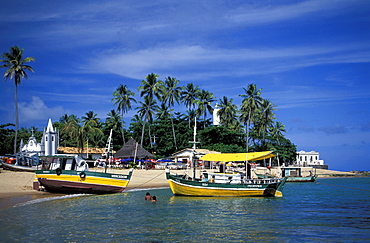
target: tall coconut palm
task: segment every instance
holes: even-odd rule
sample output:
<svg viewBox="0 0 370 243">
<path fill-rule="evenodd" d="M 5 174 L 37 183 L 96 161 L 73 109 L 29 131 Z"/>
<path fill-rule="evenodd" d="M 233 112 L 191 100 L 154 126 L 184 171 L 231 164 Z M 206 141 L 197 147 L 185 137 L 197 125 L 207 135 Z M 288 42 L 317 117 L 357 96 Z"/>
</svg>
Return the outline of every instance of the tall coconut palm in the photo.
<svg viewBox="0 0 370 243">
<path fill-rule="evenodd" d="M 155 97 L 159 100 L 161 101 L 162 100 L 161 96 L 163 87 L 163 82 L 160 80 L 158 80 L 158 76 L 157 74 L 151 73 L 146 78 L 146 79 L 141 81 L 141 86 L 138 87 L 138 91 L 140 92 L 140 95 L 141 97 L 146 96 L 150 96 L 148 97 L 153 98 Z"/>
<path fill-rule="evenodd" d="M 181 99 L 182 101 L 188 109 L 188 110 L 195 109 L 196 103 L 195 105 L 195 101 L 199 98 L 200 91 L 200 89 L 198 86 L 194 86 L 194 84 L 192 83 L 188 83 L 182 90 L 181 95 Z"/>
<path fill-rule="evenodd" d="M 144 134 L 145 123 L 148 122 L 149 124 L 149 130 L 150 128 L 150 124 L 154 123 L 153 122 L 153 116 L 155 111 L 159 109 L 158 105 L 157 105 L 155 100 L 151 97 L 149 96 L 145 96 L 144 98 L 144 102 L 139 101 L 139 103 L 142 105 L 139 107 L 137 107 L 139 115 L 144 122 L 143 124 L 141 140 L 141 146 L 143 146 L 143 142 Z"/>
<path fill-rule="evenodd" d="M 162 101 L 170 107 L 175 105 L 176 102 L 178 105 L 181 97 L 181 92 L 183 88 L 178 86 L 178 85 L 180 81 L 175 78 L 167 77 L 165 80 L 163 90 L 162 88 L 163 99 Z"/>
<path fill-rule="evenodd" d="M 217 115 L 220 117 L 220 121 L 222 125 L 230 128 L 232 127 L 234 122 L 236 119 L 237 110 L 237 106 L 234 104 L 233 103 L 233 99 L 230 99 L 230 100 L 225 96 L 223 96 L 223 99 L 220 99 L 220 105 L 221 109 L 219 110 Z"/>
<path fill-rule="evenodd" d="M 242 101 L 241 110 L 240 109 L 241 115 L 241 120 L 246 127 L 246 151 L 248 152 L 249 147 L 248 146 L 249 134 L 249 130 L 251 122 L 251 119 L 256 110 L 259 108 L 262 100 L 261 96 L 261 90 L 263 89 L 257 89 L 256 85 L 254 84 L 248 84 L 248 89 L 244 88 L 245 94 L 239 95 L 241 97 L 245 97 Z"/>
<path fill-rule="evenodd" d="M 116 133 L 122 133 L 123 129 L 122 124 L 122 118 L 120 114 L 115 111 L 117 110 L 111 110 L 107 115 L 106 121 L 105 124 L 106 124 L 105 129 L 107 131 L 113 130 Z M 113 136 L 113 140 L 112 144 L 115 145 L 117 140 L 119 140 L 114 137 Z"/>
<path fill-rule="evenodd" d="M 278 145 L 280 145 L 280 139 L 281 139 L 285 136 L 282 134 L 286 132 L 285 126 L 281 123 L 282 122 L 276 121 L 271 127 L 270 131 L 271 135 L 274 140 L 276 139 Z"/>
<path fill-rule="evenodd" d="M 84 132 L 86 132 L 86 138 L 88 138 L 90 142 L 91 141 L 94 146 L 97 146 L 101 140 L 103 134 L 101 130 L 101 125 L 100 118 L 98 118 L 96 113 L 93 112 L 95 111 L 89 111 L 82 118 L 83 126 L 81 126 L 85 129 Z"/>
<path fill-rule="evenodd" d="M 145 124 L 147 122 L 152 123 L 153 115 L 154 111 L 159 108 L 157 108 L 156 101 L 154 100 L 155 96 L 159 101 L 163 100 L 162 96 L 163 92 L 163 82 L 160 80 L 158 80 L 158 75 L 153 73 L 150 73 L 146 78 L 146 79 L 141 81 L 142 86 L 139 86 L 138 89 L 139 92 L 141 97 L 144 97 L 144 102 L 138 102 L 142 104 L 142 107 L 137 107 L 141 113 L 140 115 L 144 120 L 142 131 L 141 142 L 141 147 L 143 143 L 144 130 Z M 150 125 L 149 127 L 149 133 L 150 131 Z"/>
<path fill-rule="evenodd" d="M 168 118 L 172 119 L 172 112 L 174 111 L 173 109 L 169 109 L 169 106 L 168 106 L 163 103 L 161 103 L 161 104 L 158 108 L 156 115 L 156 119 L 168 119 Z"/>
<path fill-rule="evenodd" d="M 71 119 L 68 119 L 61 130 L 61 138 L 68 137 L 68 141 L 74 142 L 73 143 L 73 145 L 76 146 L 79 144 L 75 139 L 76 138 L 80 135 L 79 134 L 80 125 L 77 119 L 74 119 L 74 117 L 71 117 Z M 66 140 L 65 138 L 64 140 Z"/>
<path fill-rule="evenodd" d="M 276 110 L 275 108 L 276 106 L 270 101 L 266 99 L 263 99 L 261 103 L 261 105 L 259 111 L 258 110 L 259 116 L 258 118 L 259 122 L 259 126 L 257 130 L 260 136 L 264 137 L 263 138 L 262 144 L 265 144 L 265 134 L 266 134 L 276 118 L 275 117 L 274 111 Z"/>
<path fill-rule="evenodd" d="M 177 86 L 179 84 L 179 80 L 175 78 L 167 77 L 163 88 L 162 90 L 163 98 L 163 103 L 169 107 L 175 106 L 175 101 L 178 105 L 180 100 L 182 88 Z M 175 133 L 174 127 L 172 113 L 170 116 L 172 128 L 173 137 L 176 150 L 177 150 L 176 134 Z"/>
<path fill-rule="evenodd" d="M 199 98 L 196 102 L 196 103 L 198 107 L 196 111 L 198 117 L 202 116 L 203 114 L 204 120 L 206 122 L 207 110 L 209 114 L 212 114 L 213 110 L 213 108 L 212 104 L 215 100 L 215 98 L 211 92 L 205 90 L 201 90 L 200 95 L 199 93 Z"/>
<path fill-rule="evenodd" d="M 3 53 L 1 57 L 2 58 L 1 62 L 3 63 L 0 67 L 8 68 L 4 74 L 5 80 L 14 78 L 15 88 L 15 95 L 14 93 L 15 102 L 16 124 L 15 128 L 14 151 L 15 155 L 17 148 L 17 142 L 19 122 L 18 105 L 18 87 L 21 83 L 21 79 L 26 78 L 27 80 L 27 75 L 26 70 L 34 72 L 31 66 L 26 64 L 30 62 L 36 60 L 32 57 L 23 58 L 23 53 L 24 49 L 20 49 L 17 45 L 10 48 L 10 52 Z"/>
<path fill-rule="evenodd" d="M 117 109 L 120 113 L 121 111 L 122 119 L 122 131 L 121 129 L 122 134 L 123 144 L 125 144 L 124 129 L 123 131 L 124 125 L 124 123 L 123 118 L 125 113 L 132 109 L 132 102 L 136 102 L 136 100 L 132 97 L 136 94 L 135 93 L 129 90 L 127 86 L 128 85 L 124 85 L 120 84 L 118 88 L 115 90 L 113 94 L 114 98 L 113 97 L 112 102 L 114 102 L 114 105 L 117 105 Z"/>
<path fill-rule="evenodd" d="M 95 111 L 90 111 L 85 114 L 87 116 L 83 116 L 82 119 L 83 122 L 87 122 L 93 120 L 97 122 L 98 124 L 100 120 L 100 118 L 98 118 L 96 113 L 93 112 Z"/>
<path fill-rule="evenodd" d="M 67 123 L 69 117 L 68 114 L 64 114 L 61 118 L 60 116 L 59 122 L 63 124 Z"/>
</svg>

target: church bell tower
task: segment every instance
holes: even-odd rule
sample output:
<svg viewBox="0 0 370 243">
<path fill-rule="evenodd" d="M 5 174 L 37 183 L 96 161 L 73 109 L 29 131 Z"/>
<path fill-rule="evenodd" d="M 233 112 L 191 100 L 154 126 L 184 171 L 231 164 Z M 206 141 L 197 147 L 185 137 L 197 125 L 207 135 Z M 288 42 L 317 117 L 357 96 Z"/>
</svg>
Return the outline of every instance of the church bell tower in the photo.
<svg viewBox="0 0 370 243">
<path fill-rule="evenodd" d="M 57 154 L 58 140 L 59 142 L 58 134 L 57 130 L 52 126 L 52 122 L 50 118 L 48 121 L 48 124 L 43 134 L 42 142 L 44 149 L 44 155 L 47 156 L 53 155 Z"/>
</svg>

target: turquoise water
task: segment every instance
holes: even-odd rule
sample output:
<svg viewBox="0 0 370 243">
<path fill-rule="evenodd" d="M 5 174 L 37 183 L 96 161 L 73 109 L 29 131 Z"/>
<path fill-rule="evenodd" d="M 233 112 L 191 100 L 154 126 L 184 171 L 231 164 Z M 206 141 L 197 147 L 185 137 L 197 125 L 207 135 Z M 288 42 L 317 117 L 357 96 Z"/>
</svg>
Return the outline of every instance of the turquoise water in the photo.
<svg viewBox="0 0 370 243">
<path fill-rule="evenodd" d="M 190 197 L 174 197 L 169 189 L 135 191 L 112 195 L 97 195 L 69 196 L 39 199 L 0 211 L 0 242 L 18 241 L 23 242 L 185 242 L 320 242 L 369 242 L 370 236 L 370 178 L 340 178 L 338 179 L 318 179 L 316 183 L 286 183 L 283 198 L 212 198 Z M 144 196 L 147 191 L 158 198 L 157 202 L 144 202 Z"/>
</svg>

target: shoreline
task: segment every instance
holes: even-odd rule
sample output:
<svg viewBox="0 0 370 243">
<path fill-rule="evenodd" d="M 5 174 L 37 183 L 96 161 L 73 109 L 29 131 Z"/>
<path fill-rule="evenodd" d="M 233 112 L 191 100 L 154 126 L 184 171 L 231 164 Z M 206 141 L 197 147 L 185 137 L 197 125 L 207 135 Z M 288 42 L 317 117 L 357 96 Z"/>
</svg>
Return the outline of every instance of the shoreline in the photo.
<svg viewBox="0 0 370 243">
<path fill-rule="evenodd" d="M 58 194 L 41 191 L 37 191 L 33 190 L 34 172 L 18 172 L 7 170 L 0 168 L 0 210 L 14 206 L 18 204 L 37 199 L 47 197 L 61 196 L 66 194 Z M 124 192 L 131 191 L 151 189 L 169 188 L 169 186 L 165 176 L 165 170 L 155 170 L 135 169 L 130 182 Z M 354 173 L 320 169 L 316 171 L 319 178 L 361 177 Z M 107 173 L 128 174 L 128 169 L 108 169 Z M 91 171 L 103 172 L 104 168 L 90 168 Z M 181 174 L 185 173 L 187 170 L 172 170 L 173 174 L 175 172 Z"/>
</svg>

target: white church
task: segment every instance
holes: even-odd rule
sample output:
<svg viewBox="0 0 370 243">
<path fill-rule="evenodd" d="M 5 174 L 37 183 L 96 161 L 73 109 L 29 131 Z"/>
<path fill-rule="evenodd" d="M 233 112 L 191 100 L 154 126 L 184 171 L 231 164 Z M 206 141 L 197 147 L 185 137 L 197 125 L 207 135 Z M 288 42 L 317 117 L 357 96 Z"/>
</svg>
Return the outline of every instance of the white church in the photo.
<svg viewBox="0 0 370 243">
<path fill-rule="evenodd" d="M 48 156 L 57 154 L 58 143 L 59 139 L 59 134 L 57 130 L 52 126 L 52 122 L 49 118 L 47 126 L 44 130 L 42 138 L 40 143 L 37 143 L 36 139 L 32 133 L 32 135 L 29 139 L 27 143 L 28 144 L 23 144 L 23 141 L 21 141 L 20 152 L 23 153 L 34 154 Z"/>
</svg>

